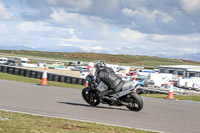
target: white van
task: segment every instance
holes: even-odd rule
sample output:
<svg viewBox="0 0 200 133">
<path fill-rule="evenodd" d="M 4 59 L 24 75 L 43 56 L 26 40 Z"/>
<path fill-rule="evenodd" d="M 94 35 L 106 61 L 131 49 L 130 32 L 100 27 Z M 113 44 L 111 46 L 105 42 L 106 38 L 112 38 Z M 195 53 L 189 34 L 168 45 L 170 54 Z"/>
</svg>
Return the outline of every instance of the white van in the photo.
<svg viewBox="0 0 200 133">
<path fill-rule="evenodd" d="M 173 75 L 168 73 L 150 73 L 150 78 L 149 76 L 150 80 L 154 81 L 154 85 L 155 87 L 159 87 L 159 88 L 163 85 L 161 84 L 166 84 L 167 81 L 172 80 Z"/>
<path fill-rule="evenodd" d="M 5 57 L 1 58 L 0 59 L 0 64 L 3 64 L 7 62 L 8 60 L 8 58 L 3 58 Z"/>
</svg>

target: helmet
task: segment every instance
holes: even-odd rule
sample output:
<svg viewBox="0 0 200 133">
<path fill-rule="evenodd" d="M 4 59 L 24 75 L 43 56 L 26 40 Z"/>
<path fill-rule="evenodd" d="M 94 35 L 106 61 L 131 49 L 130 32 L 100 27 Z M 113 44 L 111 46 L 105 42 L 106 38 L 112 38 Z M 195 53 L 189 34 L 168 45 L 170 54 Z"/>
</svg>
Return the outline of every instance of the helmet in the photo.
<svg viewBox="0 0 200 133">
<path fill-rule="evenodd" d="M 95 66 L 96 71 L 98 72 L 103 69 L 106 65 L 103 61 L 99 61 L 101 62 L 97 62 Z"/>
</svg>

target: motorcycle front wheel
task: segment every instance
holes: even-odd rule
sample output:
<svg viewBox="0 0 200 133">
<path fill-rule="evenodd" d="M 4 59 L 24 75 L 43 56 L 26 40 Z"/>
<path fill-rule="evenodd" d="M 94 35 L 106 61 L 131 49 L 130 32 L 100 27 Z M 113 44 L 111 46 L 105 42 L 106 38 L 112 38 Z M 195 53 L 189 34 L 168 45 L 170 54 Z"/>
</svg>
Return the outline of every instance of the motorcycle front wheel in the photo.
<svg viewBox="0 0 200 133">
<path fill-rule="evenodd" d="M 129 110 L 134 111 L 140 111 L 143 107 L 143 101 L 141 97 L 136 93 L 132 93 L 130 94 L 131 98 L 130 96 L 131 100 L 130 103 L 129 101 L 130 106 L 126 106 Z"/>
<path fill-rule="evenodd" d="M 89 104 L 93 106 L 97 106 L 100 102 L 100 100 L 98 94 L 94 91 L 89 90 L 85 88 L 82 90 L 82 96 L 85 101 Z"/>
</svg>

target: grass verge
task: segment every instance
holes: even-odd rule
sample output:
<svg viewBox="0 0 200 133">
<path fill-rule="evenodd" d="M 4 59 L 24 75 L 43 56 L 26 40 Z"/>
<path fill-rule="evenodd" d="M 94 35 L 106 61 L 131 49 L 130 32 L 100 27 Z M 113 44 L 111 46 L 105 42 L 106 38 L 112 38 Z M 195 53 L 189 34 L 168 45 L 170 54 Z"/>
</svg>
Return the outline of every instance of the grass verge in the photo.
<svg viewBox="0 0 200 133">
<path fill-rule="evenodd" d="M 98 124 L 90 122 L 85 122 L 70 120 L 57 118 L 38 116 L 25 114 L 19 113 L 13 113 L 4 111 L 0 111 L 0 133 L 153 133 L 149 131 L 144 131 L 136 129 L 130 128 L 121 127 L 104 125 L 102 124 Z"/>
<path fill-rule="evenodd" d="M 0 79 L 7 80 L 16 81 L 30 83 L 36 84 L 40 84 L 41 80 L 40 79 L 36 79 L 27 77 L 20 76 L 18 75 L 14 75 L 6 73 L 4 73 L 0 72 Z M 48 81 L 48 85 L 51 86 L 63 87 L 70 88 L 79 89 L 83 89 L 84 87 L 84 86 L 76 84 L 62 83 L 60 82 Z"/>
<path fill-rule="evenodd" d="M 185 95 L 187 96 L 181 95 L 174 95 L 174 99 L 179 100 L 186 100 L 199 101 L 200 103 L 200 95 Z M 164 98 L 162 99 L 167 98 L 167 95 L 163 94 L 142 94 L 142 96 L 148 97 L 159 98 Z"/>
</svg>

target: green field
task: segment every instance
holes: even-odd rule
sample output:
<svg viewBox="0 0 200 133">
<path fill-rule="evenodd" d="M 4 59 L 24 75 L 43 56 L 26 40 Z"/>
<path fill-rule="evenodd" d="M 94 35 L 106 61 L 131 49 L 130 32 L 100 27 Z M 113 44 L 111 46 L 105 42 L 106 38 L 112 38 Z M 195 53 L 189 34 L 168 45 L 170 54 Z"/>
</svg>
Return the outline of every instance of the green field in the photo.
<svg viewBox="0 0 200 133">
<path fill-rule="evenodd" d="M 114 55 L 110 54 L 90 53 L 74 53 L 54 52 L 34 51 L 18 50 L 0 50 L 0 53 L 1 55 L 18 56 L 33 58 L 37 58 L 54 59 L 76 61 L 95 62 L 102 60 L 106 62 L 106 63 L 124 65 L 137 66 L 153 69 L 151 68 L 156 68 L 161 65 L 200 65 L 200 63 L 198 62 L 187 60 L 175 59 L 163 58 L 152 56 L 129 55 Z"/>
<path fill-rule="evenodd" d="M 89 122 L 84 122 L 71 120 L 56 118 L 49 117 L 37 116 L 19 113 L 13 113 L 4 111 L 0 111 L 0 133 L 151 133 L 151 132 L 139 130 L 131 128 L 127 128 L 114 126 L 111 126 Z"/>
<path fill-rule="evenodd" d="M 200 103 L 200 95 L 174 95 L 174 99 L 177 100 L 186 100 L 199 101 Z M 163 94 L 142 94 L 142 96 L 148 97 L 159 98 L 166 99 L 167 97 L 167 95 Z"/>
</svg>

